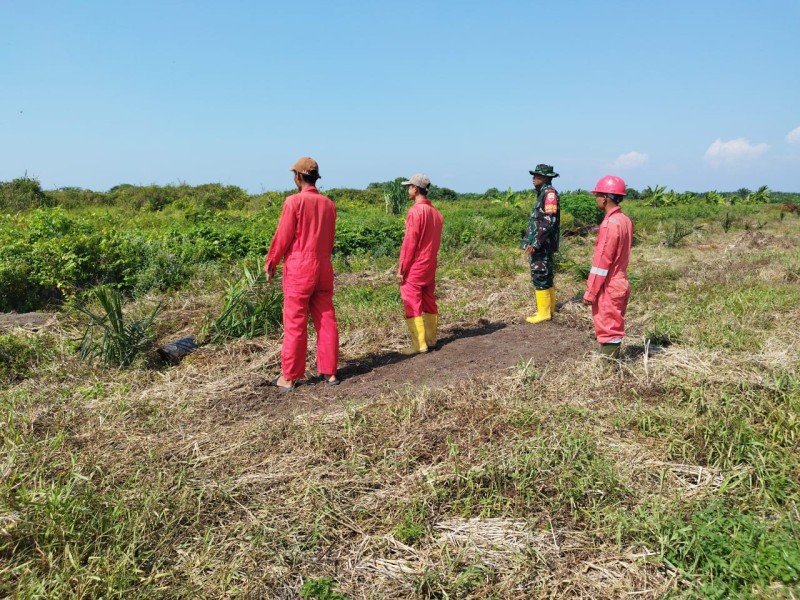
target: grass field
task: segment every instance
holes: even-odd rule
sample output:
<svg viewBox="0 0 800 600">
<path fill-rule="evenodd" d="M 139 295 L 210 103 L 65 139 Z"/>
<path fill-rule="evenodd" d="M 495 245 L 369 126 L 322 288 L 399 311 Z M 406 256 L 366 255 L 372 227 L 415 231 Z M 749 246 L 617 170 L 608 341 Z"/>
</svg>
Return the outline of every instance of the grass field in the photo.
<svg viewBox="0 0 800 600">
<path fill-rule="evenodd" d="M 414 360 L 407 361 L 408 383 L 361 395 L 356 385 L 341 402 L 311 412 L 286 396 L 286 410 L 275 412 L 274 395 L 244 396 L 279 368 L 280 331 L 250 339 L 230 338 L 207 345 L 175 366 L 161 365 L 148 352 L 124 369 L 80 360 L 78 338 L 86 319 L 63 299 L 88 300 L 87 291 L 98 282 L 117 286 L 128 299 L 125 314 L 144 316 L 163 304 L 155 326 L 155 345 L 199 332 L 207 315 L 217 316 L 243 261 L 256 266 L 266 250 L 280 209 L 279 197 L 260 196 L 227 208 L 168 205 L 156 211 L 115 206 L 49 207 L 9 215 L 0 231 L 6 250 L 0 284 L 17 293 L 16 309 L 56 310 L 54 324 L 34 330 L 7 326 L 0 334 L 0 596 L 18 598 L 453 598 L 800 598 L 800 214 L 774 205 L 650 207 L 636 201 L 622 203 L 638 229 L 629 268 L 633 289 L 623 354 L 614 374 L 607 375 L 588 344 L 572 354 L 430 386 L 414 377 Z M 447 225 L 439 267 L 440 322 L 444 332 L 482 322 L 519 323 L 534 307 L 526 263 L 515 247 L 529 208 L 463 198 L 439 203 Z M 336 301 L 343 359 L 356 362 L 396 351 L 405 335 L 394 271 L 403 220 L 361 198 L 341 197 Z M 556 283 L 559 302 L 582 293 L 595 239 L 590 235 L 563 238 Z M 576 302 L 568 302 L 555 314 L 554 331 L 592 330 L 591 314 Z M 680 227 L 703 227 L 675 241 L 675 223 Z M 27 277 L 40 293 L 13 286 Z"/>
</svg>

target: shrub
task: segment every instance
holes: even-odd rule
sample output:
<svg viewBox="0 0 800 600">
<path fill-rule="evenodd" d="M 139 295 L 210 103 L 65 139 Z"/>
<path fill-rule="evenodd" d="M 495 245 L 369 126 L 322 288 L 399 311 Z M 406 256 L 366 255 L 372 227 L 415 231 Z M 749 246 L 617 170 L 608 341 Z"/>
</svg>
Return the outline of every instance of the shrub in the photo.
<svg viewBox="0 0 800 600">
<path fill-rule="evenodd" d="M 390 214 L 401 214 L 408 201 L 408 188 L 401 183 L 406 178 L 399 177 L 392 181 L 387 183 L 384 188 L 384 195 L 386 212 Z"/>
<path fill-rule="evenodd" d="M 10 182 L 0 182 L 0 210 L 16 212 L 32 208 L 38 208 L 50 205 L 51 201 L 42 190 L 39 181 L 26 176 L 15 179 Z"/>
<path fill-rule="evenodd" d="M 593 195 L 586 193 L 575 194 L 571 193 L 567 193 L 560 197 L 560 207 L 562 215 L 565 213 L 573 216 L 574 220 L 574 226 L 581 226 L 597 224 L 602 221 L 603 215 L 597 208 L 596 200 Z"/>
<path fill-rule="evenodd" d="M 444 187 L 440 187 L 432 185 L 429 191 L 428 196 L 429 199 L 434 202 L 442 201 L 447 202 L 453 202 L 458 200 L 458 194 L 454 190 Z"/>
<path fill-rule="evenodd" d="M 76 309 L 89 318 L 80 338 L 80 358 L 91 360 L 100 358 L 104 366 L 113 365 L 120 367 L 131 365 L 136 357 L 150 347 L 154 337 L 151 328 L 163 307 L 159 304 L 148 316 L 139 319 L 125 316 L 122 310 L 122 301 L 118 291 L 102 286 L 93 290 L 93 296 L 99 303 L 103 312 L 98 313 L 81 304 L 76 304 Z"/>
<path fill-rule="evenodd" d="M 202 343 L 207 340 L 215 342 L 230 338 L 251 338 L 269 334 L 279 328 L 282 322 L 283 295 L 279 285 L 269 284 L 257 268 L 251 271 L 247 265 L 243 265 L 243 274 L 239 280 L 228 285 L 220 315 L 212 321 L 208 314 L 199 337 Z"/>
<path fill-rule="evenodd" d="M 24 379 L 30 375 L 30 369 L 41 359 L 42 345 L 38 339 L 19 336 L 11 334 L 6 335 L 0 335 L 0 382 L 6 385 Z"/>
<path fill-rule="evenodd" d="M 395 219 L 388 221 L 373 219 L 368 221 L 338 220 L 336 236 L 334 244 L 334 252 L 344 255 L 369 252 L 376 256 L 382 256 L 395 252 L 402 242 L 405 230 L 403 222 Z"/>
<path fill-rule="evenodd" d="M 360 206 L 379 206 L 384 203 L 383 187 L 371 187 L 365 190 L 345 188 L 337 188 L 324 191 L 323 194 L 330 198 L 334 203 L 339 204 L 345 202 L 351 205 Z M 380 186 L 385 184 L 369 184 L 373 186 Z"/>
<path fill-rule="evenodd" d="M 51 204 L 65 208 L 78 208 L 86 206 L 100 206 L 112 203 L 106 194 L 83 189 L 78 187 L 62 187 L 55 191 L 47 192 L 53 203 Z"/>
</svg>

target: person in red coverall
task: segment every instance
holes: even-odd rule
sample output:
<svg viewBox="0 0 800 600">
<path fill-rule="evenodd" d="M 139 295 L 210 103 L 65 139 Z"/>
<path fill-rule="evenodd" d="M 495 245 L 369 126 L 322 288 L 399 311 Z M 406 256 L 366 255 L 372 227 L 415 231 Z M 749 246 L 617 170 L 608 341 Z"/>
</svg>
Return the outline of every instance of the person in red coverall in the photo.
<svg viewBox="0 0 800 600">
<path fill-rule="evenodd" d="M 597 340 L 600 345 L 600 353 L 608 360 L 616 359 L 619 355 L 620 345 L 625 334 L 624 319 L 630 294 L 630 287 L 627 275 L 633 232 L 633 226 L 630 218 L 623 213 L 619 206 L 626 194 L 625 182 L 619 177 L 609 175 L 601 178 L 592 193 L 596 195 L 597 207 L 606 214 L 599 228 L 586 292 L 583 297 L 583 305 L 591 306 Z"/>
<path fill-rule="evenodd" d="M 431 180 L 423 174 L 416 174 L 409 180 L 401 182 L 408 186 L 409 197 L 414 203 L 407 212 L 404 240 L 401 247 L 399 265 L 397 275 L 406 318 L 406 322 L 411 338 L 411 345 L 401 350 L 403 354 L 410 355 L 425 352 L 435 347 L 438 327 L 438 309 L 435 296 L 435 277 L 437 265 L 437 256 L 441 241 L 443 221 L 441 214 L 432 205 L 427 195 Z"/>
<path fill-rule="evenodd" d="M 284 338 L 281 350 L 282 372 L 271 383 L 283 391 L 291 391 L 305 373 L 307 342 L 307 325 L 309 310 L 317 333 L 317 367 L 320 379 L 331 385 L 339 384 L 337 376 L 339 344 L 338 329 L 333 302 L 333 270 L 330 258 L 334 244 L 336 209 L 332 201 L 318 192 L 314 184 L 320 177 L 317 161 L 304 156 L 291 168 L 299 193 L 289 196 L 285 201 L 279 222 L 268 252 L 264 268 L 268 281 L 273 278 L 278 265 L 283 258 L 283 275 L 282 284 L 284 296 L 283 315 Z"/>
</svg>

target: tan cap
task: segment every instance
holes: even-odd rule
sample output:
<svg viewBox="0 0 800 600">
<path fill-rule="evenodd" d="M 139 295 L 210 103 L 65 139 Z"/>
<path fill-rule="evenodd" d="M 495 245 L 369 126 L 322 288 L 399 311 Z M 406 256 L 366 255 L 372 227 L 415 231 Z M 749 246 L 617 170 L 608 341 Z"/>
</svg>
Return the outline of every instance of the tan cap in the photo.
<svg viewBox="0 0 800 600">
<path fill-rule="evenodd" d="M 309 157 L 301 157 L 289 170 L 306 175 L 314 175 L 320 178 L 318 164 L 315 160 Z"/>
<path fill-rule="evenodd" d="M 426 175 L 417 173 L 408 180 L 402 182 L 402 185 L 413 185 L 419 188 L 426 190 L 429 188 L 431 183 L 429 178 Z"/>
</svg>

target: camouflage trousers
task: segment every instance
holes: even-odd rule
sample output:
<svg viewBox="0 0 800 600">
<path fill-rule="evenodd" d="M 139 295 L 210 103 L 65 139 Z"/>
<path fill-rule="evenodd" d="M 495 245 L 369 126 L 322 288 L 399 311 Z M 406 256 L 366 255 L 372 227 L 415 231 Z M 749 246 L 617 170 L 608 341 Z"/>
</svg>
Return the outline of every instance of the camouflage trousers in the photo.
<svg viewBox="0 0 800 600">
<path fill-rule="evenodd" d="M 554 266 L 553 253 L 545 251 L 543 252 L 534 252 L 529 258 L 531 278 L 533 286 L 537 290 L 545 290 L 554 286 Z"/>
</svg>

